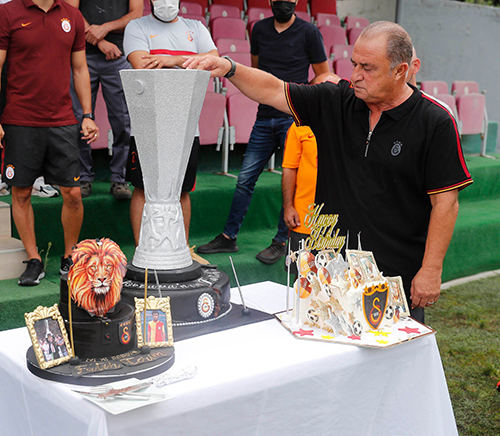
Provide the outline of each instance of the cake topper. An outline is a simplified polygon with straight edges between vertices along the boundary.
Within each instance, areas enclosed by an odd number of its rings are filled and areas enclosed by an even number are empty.
[[[90,239],[84,240],[77,244],[72,255],[73,264],[70,268],[68,275],[68,285],[72,298],[78,306],[84,309],[91,314],[102,317],[120,301],[120,295],[123,278],[125,274],[127,261],[125,256],[116,243],[106,238],[101,239]]]

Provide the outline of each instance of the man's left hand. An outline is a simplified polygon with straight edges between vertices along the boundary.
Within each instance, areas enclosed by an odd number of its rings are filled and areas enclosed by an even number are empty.
[[[105,54],[106,60],[115,60],[120,58],[122,54],[122,53],[116,45],[106,40],[102,40],[97,43],[97,47],[100,49],[103,54]]]
[[[82,122],[82,129],[81,131],[82,135],[82,139],[86,140],[88,144],[95,142],[99,137],[99,129],[96,125],[94,121],[89,118],[84,118]]]
[[[109,33],[105,24],[101,25],[93,25],[89,26],[86,30],[86,41],[91,44],[95,45],[100,41]]]
[[[415,276],[411,285],[411,308],[420,307],[427,307],[432,305],[438,301],[440,295],[441,285],[441,279],[442,269],[437,269],[422,267]]]

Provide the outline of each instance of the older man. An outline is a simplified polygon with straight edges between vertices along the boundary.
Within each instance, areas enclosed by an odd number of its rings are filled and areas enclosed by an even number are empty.
[[[366,28],[355,44],[352,59],[354,68],[350,83],[341,79],[338,85],[329,83],[313,86],[300,86],[282,81],[260,71],[237,65],[232,82],[249,97],[293,114],[297,125],[310,125],[317,139],[318,149],[318,172],[316,204],[324,203],[323,214],[339,214],[338,227],[353,234],[361,232],[362,248],[373,251],[381,270],[387,275],[401,275],[412,306],[412,315],[419,320],[424,321],[423,308],[436,302],[439,297],[443,262],[452,234],[458,210],[458,190],[472,183],[463,156],[456,124],[452,116],[434,101],[406,83],[406,79],[412,56],[411,38],[401,26],[388,22],[375,22]],[[213,75],[223,76],[234,67],[225,59],[211,57],[200,59],[188,59],[185,67],[211,70]]]

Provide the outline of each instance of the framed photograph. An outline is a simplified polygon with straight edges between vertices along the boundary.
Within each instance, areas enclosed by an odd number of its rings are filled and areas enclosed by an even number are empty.
[[[400,312],[400,317],[406,317],[410,316],[410,312],[407,301],[403,286],[402,278],[399,276],[395,277],[388,277],[387,279],[389,283],[390,295],[391,300],[392,304],[395,308],[399,308]]]
[[[152,348],[173,346],[173,333],[170,306],[170,298],[157,298],[153,296],[149,296],[146,300],[146,306],[143,299],[134,298],[135,302],[135,311],[137,342],[139,347],[146,345]]]
[[[347,255],[349,264],[351,268],[354,268],[360,272],[363,277],[365,282],[368,283],[380,280],[382,277],[375,260],[372,252],[364,251],[351,250],[347,250]]]
[[[59,311],[57,303],[51,307],[45,307],[39,306],[33,312],[25,313],[25,319],[32,343],[35,354],[40,368],[45,369],[62,364],[70,360],[74,354],[65,328],[64,321]]]
[[[349,266],[349,279],[352,285],[355,289],[366,284],[366,279],[363,273],[362,268],[360,261],[360,255],[365,253],[364,252],[353,250],[346,250],[346,255]]]

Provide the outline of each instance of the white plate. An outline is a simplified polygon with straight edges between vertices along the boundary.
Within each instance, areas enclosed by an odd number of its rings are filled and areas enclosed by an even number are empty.
[[[107,400],[97,399],[97,397],[83,394],[80,394],[81,396],[102,408],[108,412],[115,415],[130,411],[142,407],[160,402],[174,398],[173,396],[158,388],[152,385],[135,393],[146,393],[163,394],[164,398],[158,397],[152,397],[146,400],[133,399],[132,397],[115,397]],[[106,385],[116,389],[120,389],[140,383],[142,381],[131,377],[131,379],[123,380],[118,382],[110,383]],[[77,389],[80,390],[87,390],[85,389]]]

